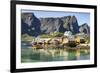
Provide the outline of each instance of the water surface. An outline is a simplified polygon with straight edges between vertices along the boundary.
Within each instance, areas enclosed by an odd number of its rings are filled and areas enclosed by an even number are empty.
[[[43,62],[58,61],[65,61],[80,60],[89,60],[90,58],[90,49],[82,48],[73,49],[72,47],[72,49],[66,48],[56,48],[50,47],[46,48],[48,47],[41,49],[33,49],[33,47],[29,45],[24,46],[26,45],[22,45],[21,48],[22,46],[21,51],[21,62],[28,63],[33,62],[31,63],[36,62]]]

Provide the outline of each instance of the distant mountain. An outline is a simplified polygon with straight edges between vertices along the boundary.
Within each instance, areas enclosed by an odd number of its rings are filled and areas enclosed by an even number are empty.
[[[81,25],[79,29],[79,30],[81,33],[90,34],[90,28],[87,23],[85,23]]]
[[[48,34],[52,32],[60,32],[64,33],[66,31],[70,31],[73,33],[71,34],[76,34],[80,32],[88,33],[89,31],[89,27],[85,24],[84,24],[80,26],[78,25],[78,21],[76,17],[74,16],[68,16],[60,17],[56,17],[52,18],[54,17],[41,18],[37,18],[34,14],[35,13],[22,13],[21,16],[21,30],[22,34],[28,33],[26,34],[33,36],[37,36],[41,34],[41,33],[45,33]]]

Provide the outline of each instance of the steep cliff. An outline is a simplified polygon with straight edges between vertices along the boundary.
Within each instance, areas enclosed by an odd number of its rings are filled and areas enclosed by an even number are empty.
[[[42,18],[38,18],[33,14],[35,13],[22,13],[21,16],[21,30],[22,34],[27,34],[33,36],[37,36],[44,33],[47,34],[54,32],[60,32],[64,33],[65,31],[69,31],[73,33],[71,34],[76,34],[80,32],[85,32],[83,33],[89,34],[90,33],[90,29],[87,23],[83,24],[84,25],[79,26],[77,18],[75,16],[71,16],[57,17],[52,17]]]
[[[90,28],[87,23],[85,23],[81,25],[79,30],[81,33],[90,34]]]
[[[22,13],[21,16],[21,30],[22,34],[28,33],[26,34],[33,36],[37,36],[41,34],[40,26],[41,26],[40,20],[36,17],[35,16],[33,13]]]

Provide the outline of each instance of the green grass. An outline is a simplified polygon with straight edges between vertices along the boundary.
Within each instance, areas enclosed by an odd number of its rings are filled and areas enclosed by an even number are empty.
[[[27,35],[29,34],[24,34],[22,35],[21,36],[21,41],[29,41],[29,40],[31,41],[36,38],[32,36]]]

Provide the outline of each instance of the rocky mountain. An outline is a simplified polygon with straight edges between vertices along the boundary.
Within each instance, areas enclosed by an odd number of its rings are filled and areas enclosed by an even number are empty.
[[[40,19],[41,23],[41,29],[42,33],[49,33],[57,31],[58,32],[64,32],[65,30],[63,26],[63,21],[59,18],[42,18]]]
[[[73,32],[71,33],[75,34],[79,32],[79,28],[77,20],[75,16],[65,16],[67,17],[53,18],[40,18],[41,24],[41,29],[43,33],[48,33],[56,31],[57,32],[63,32],[68,31],[66,30]]]
[[[22,13],[21,16],[21,30],[22,34],[28,33],[26,34],[33,36],[37,36],[41,34],[41,33],[45,33],[48,34],[52,32],[60,32],[64,33],[66,31],[71,31],[73,35],[74,34],[79,33],[79,32],[83,32],[88,33],[89,31],[89,27],[84,24],[81,26],[78,25],[78,22],[76,17],[75,16],[71,16],[57,17],[52,17],[42,18],[38,18],[33,14],[35,13]]]
[[[22,34],[28,33],[26,34],[33,36],[37,36],[41,34],[40,26],[41,26],[40,20],[32,13],[22,13],[21,16],[21,30]]]
[[[90,28],[87,23],[85,23],[81,25],[79,29],[79,30],[81,33],[90,34]]]

